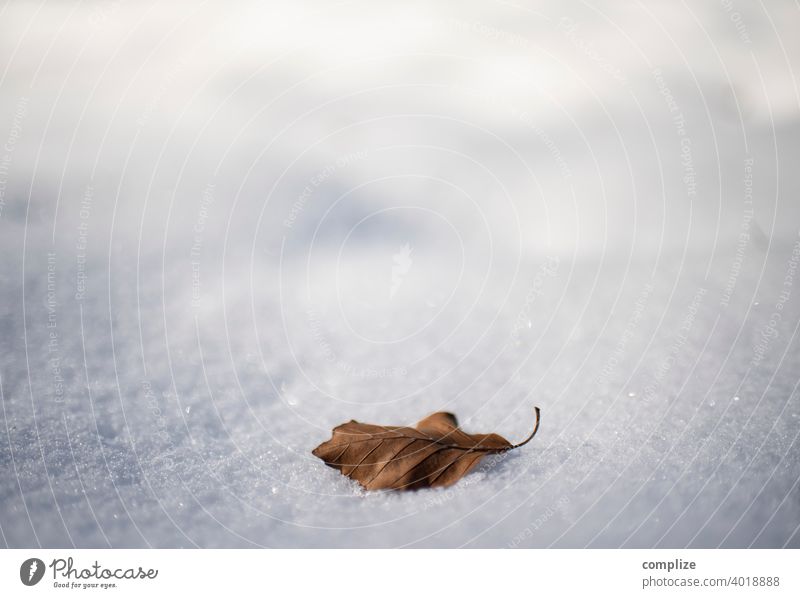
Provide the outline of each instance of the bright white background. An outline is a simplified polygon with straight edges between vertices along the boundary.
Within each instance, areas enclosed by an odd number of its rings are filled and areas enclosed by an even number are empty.
[[[177,593],[196,592],[206,596],[227,593],[244,596],[263,594],[265,587],[277,594],[349,596],[355,588],[375,591],[387,597],[403,597],[415,592],[442,594],[457,592],[470,596],[515,595],[519,591],[560,595],[669,596],[795,596],[799,587],[794,569],[797,554],[792,551],[639,550],[596,550],[520,551],[514,552],[490,550],[444,551],[286,550],[264,551],[230,550],[181,551],[89,550],[11,550],[0,553],[0,589],[7,595],[61,595],[66,592],[74,595],[173,596]],[[158,575],[153,580],[121,580],[114,589],[73,589],[55,588],[50,562],[71,557],[76,570],[94,566],[95,561],[105,569],[158,569]],[[20,563],[34,556],[46,562],[46,574],[34,588],[24,588],[20,582]],[[643,587],[643,580],[697,579],[714,587]],[[779,586],[762,587],[722,585],[732,578],[779,577]],[[695,570],[644,570],[643,562],[695,562]],[[55,581],[65,583],[60,574]]]

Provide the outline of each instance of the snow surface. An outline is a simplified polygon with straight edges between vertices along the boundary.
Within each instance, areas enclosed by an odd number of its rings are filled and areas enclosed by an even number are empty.
[[[782,328],[758,367],[751,367],[752,348],[767,321],[784,273],[778,267],[766,270],[754,302],[747,300],[753,281],[740,277],[743,298],[725,310],[718,307],[719,280],[703,278],[703,261],[696,256],[681,267],[559,262],[554,274],[540,278],[542,295],[529,295],[537,272],[548,263],[523,265],[521,274],[495,275],[480,295],[463,282],[457,294],[481,299],[474,307],[458,299],[445,302],[428,275],[447,267],[415,247],[412,268],[393,301],[369,302],[347,291],[341,312],[334,282],[349,289],[374,283],[388,292],[393,254],[377,255],[361,264],[362,277],[326,281],[321,271],[305,294],[305,277],[260,271],[249,285],[222,285],[208,296],[216,303],[192,309],[186,267],[162,276],[159,263],[141,264],[138,306],[134,271],[114,269],[108,298],[100,284],[106,263],[91,272],[99,291],[80,305],[64,301],[58,308],[58,355],[65,383],[63,401],[55,398],[45,305],[28,300],[26,330],[16,318],[7,333],[18,350],[3,363],[3,534],[8,545],[93,546],[774,546],[797,544],[798,502],[797,302],[784,312],[793,329]],[[334,425],[350,419],[407,425],[438,409],[454,411],[468,431],[497,431],[511,439],[523,438],[532,425],[532,405],[542,407],[542,427],[534,442],[502,459],[489,459],[452,489],[399,494],[369,493],[309,455]],[[27,279],[26,296],[44,297],[43,276]],[[235,281],[248,280],[247,272],[225,272]],[[348,306],[363,315],[347,321]],[[375,344],[410,335],[409,341]],[[423,307],[407,308],[415,297]],[[57,289],[72,283],[60,277]]]
[[[162,3],[153,11],[118,3],[44,9],[47,19],[22,2],[6,8],[0,39],[9,66],[0,83],[0,136],[9,132],[0,208],[0,539],[9,547],[782,547],[800,547],[800,360],[798,124],[796,6],[741,7],[751,44],[721,5],[677,9],[652,2],[598,12],[580,3],[549,3],[532,10],[466,1],[456,14],[445,2],[381,13],[354,4],[327,13],[323,6],[232,9],[222,2],[196,8]],[[367,493],[310,454],[334,426],[350,419],[409,426],[437,409],[454,412],[468,432],[497,432],[515,443],[531,431],[534,405],[542,409],[541,429],[532,443],[501,458],[489,458],[451,489]],[[687,121],[682,135],[664,95],[667,87]],[[692,181],[685,163],[685,138],[690,138]]]

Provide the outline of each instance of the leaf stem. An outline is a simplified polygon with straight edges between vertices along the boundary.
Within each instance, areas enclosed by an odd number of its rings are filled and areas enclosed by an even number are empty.
[[[534,407],[535,413],[535,424],[533,429],[529,436],[523,441],[517,444],[510,446],[507,450],[511,450],[522,447],[532,440],[536,434],[538,430],[540,421],[540,411],[539,407]]]

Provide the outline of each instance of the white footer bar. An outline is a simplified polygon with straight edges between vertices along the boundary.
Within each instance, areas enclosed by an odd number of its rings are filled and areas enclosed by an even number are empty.
[[[800,596],[798,552],[789,550],[359,550],[32,550],[0,550],[0,596],[181,596],[193,591],[206,595],[226,593],[230,596],[345,596],[349,597],[374,594],[383,598],[444,595],[521,597],[528,596],[717,596]]]

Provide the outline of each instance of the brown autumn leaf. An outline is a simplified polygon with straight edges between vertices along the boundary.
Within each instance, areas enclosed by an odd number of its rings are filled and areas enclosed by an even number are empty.
[[[534,436],[539,426],[540,412],[536,406],[534,427],[529,437],[519,444],[513,444],[497,434],[468,434],[461,430],[454,415],[446,412],[437,412],[420,421],[415,427],[385,426],[362,423],[352,420],[333,429],[332,437],[312,451],[314,455],[369,490],[387,489],[402,490],[448,486],[455,483],[476,466],[485,455],[501,453],[526,445]]]

